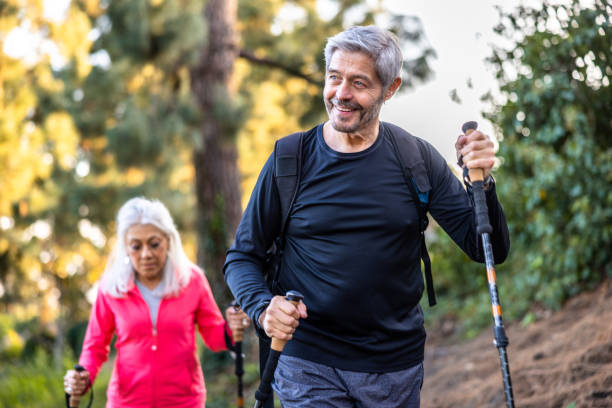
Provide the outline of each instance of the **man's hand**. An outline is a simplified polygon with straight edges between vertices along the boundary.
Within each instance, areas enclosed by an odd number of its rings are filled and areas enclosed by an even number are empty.
[[[90,375],[87,370],[79,371],[74,370],[70,369],[72,370],[68,370],[64,377],[64,382],[65,392],[71,395],[76,396],[81,396],[85,394],[89,387],[90,383]]]
[[[458,161],[463,161],[463,167],[470,169],[482,169],[484,173],[484,180],[487,180],[491,170],[496,161],[494,144],[488,136],[475,129],[467,135],[459,135],[455,145]]]
[[[281,340],[287,341],[292,339],[292,335],[299,324],[299,318],[307,318],[307,309],[305,304],[301,300],[297,306],[286,300],[284,296],[275,296],[265,310],[259,315],[259,324],[264,330],[269,337]]]

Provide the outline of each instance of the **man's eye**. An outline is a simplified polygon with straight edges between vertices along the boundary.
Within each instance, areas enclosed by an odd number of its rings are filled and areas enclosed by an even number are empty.
[[[141,246],[139,245],[131,245],[130,248],[132,251],[137,251],[141,249]]]
[[[160,245],[160,243],[158,242],[154,242],[150,244],[153,249],[154,247],[154,249],[159,247]]]

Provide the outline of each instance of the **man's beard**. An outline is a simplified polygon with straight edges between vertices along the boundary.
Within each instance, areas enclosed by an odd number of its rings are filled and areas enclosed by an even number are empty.
[[[366,111],[362,106],[355,102],[341,102],[335,97],[330,100],[325,100],[325,104],[332,127],[337,131],[345,133],[353,133],[366,127],[374,119],[378,118],[384,99],[382,94],[378,100],[376,100]],[[346,124],[339,121],[336,121],[331,113],[334,106],[355,110],[359,112],[359,120],[352,124],[348,123]]]

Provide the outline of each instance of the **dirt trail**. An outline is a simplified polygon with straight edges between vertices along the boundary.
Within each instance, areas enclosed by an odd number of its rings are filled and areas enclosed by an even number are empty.
[[[525,327],[518,324],[506,327],[510,343],[508,354],[516,408],[551,408],[612,407],[612,280],[607,280],[596,291],[582,294],[571,300],[559,311],[546,318]],[[444,336],[432,332],[428,337],[425,361],[425,381],[422,392],[421,408],[441,408],[506,407],[498,351],[492,344],[493,332],[491,328],[482,333],[476,339],[460,345],[451,345],[439,343]]]

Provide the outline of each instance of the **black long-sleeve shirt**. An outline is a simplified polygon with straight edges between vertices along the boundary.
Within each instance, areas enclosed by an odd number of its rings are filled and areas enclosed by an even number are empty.
[[[302,292],[309,316],[303,320],[283,353],[346,370],[373,372],[388,372],[408,368],[423,361],[425,334],[422,311],[418,304],[424,288],[420,264],[420,240],[417,205],[406,183],[392,145],[381,124],[378,138],[368,149],[355,153],[337,153],[324,142],[321,124],[306,133],[303,148],[302,175],[296,199],[289,217],[281,263],[280,287]],[[262,306],[273,297],[265,282],[262,271],[266,251],[280,231],[281,216],[279,196],[274,179],[274,161],[271,156],[263,168],[237,231],[235,241],[228,253],[224,269],[226,281],[245,311],[256,321]],[[472,198],[452,172],[443,158],[428,142],[418,139],[423,145],[432,189],[430,193],[430,214],[472,260],[483,262],[483,254],[476,231]],[[496,263],[503,262],[509,250],[509,237],[505,218],[493,186],[486,194],[492,231],[491,237]]]

